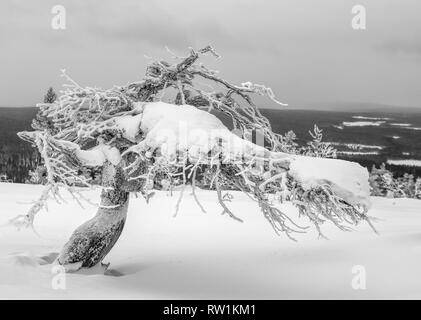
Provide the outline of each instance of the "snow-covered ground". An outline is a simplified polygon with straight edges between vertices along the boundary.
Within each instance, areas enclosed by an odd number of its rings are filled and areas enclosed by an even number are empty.
[[[342,125],[345,126],[349,127],[353,127],[358,126],[356,127],[373,126],[379,126],[385,123],[387,121],[357,121],[353,122],[343,122]]]
[[[50,263],[75,228],[92,216],[96,209],[88,205],[83,209],[69,199],[68,204],[59,205],[51,201],[48,212],[41,212],[34,223],[41,238],[29,230],[18,231],[10,226],[0,227],[0,298],[73,299],[131,298],[146,299],[199,299],[203,298],[238,299],[350,298],[354,299],[421,298],[421,200],[374,198],[370,214],[380,219],[374,224],[381,234],[377,235],[366,225],[361,225],[353,232],[343,233],[328,224],[322,228],[330,240],[318,240],[314,231],[298,236],[299,242],[292,242],[284,236],[277,237],[254,203],[243,194],[234,192],[235,199],[230,205],[234,213],[244,219],[245,223],[239,223],[222,214],[213,192],[197,190],[198,196],[208,213],[202,213],[189,192],[185,192],[177,218],[173,217],[179,192],[170,197],[164,192],[157,192],[148,205],[140,198],[132,197],[126,226],[120,239],[104,262],[111,262],[109,274],[66,274],[65,289],[53,289],[57,270]],[[28,202],[37,198],[42,187],[38,186],[2,183],[0,187],[0,225],[29,208]],[[366,290],[354,290],[351,284],[354,278],[363,274],[352,273],[361,269],[362,265],[366,274]],[[97,199],[99,190],[86,193],[93,199]],[[284,208],[296,216],[295,209],[285,203]],[[302,224],[308,224],[303,218]]]
[[[325,142],[323,143],[328,144],[336,146],[343,146],[353,150],[371,149],[375,149],[380,150],[384,149],[384,146],[370,145],[361,144],[355,143],[349,143],[331,142]]]
[[[377,151],[337,151],[337,154],[342,155],[377,155],[380,153]]]
[[[353,116],[352,118],[356,119],[371,120],[392,120],[392,118],[380,117],[374,117],[358,116]]]
[[[392,123],[389,125],[396,126],[405,127],[409,127],[412,125],[408,123]]]
[[[421,167],[421,160],[412,159],[408,159],[396,160],[389,159],[388,161],[387,159],[387,163],[391,165],[409,166],[412,166]]]

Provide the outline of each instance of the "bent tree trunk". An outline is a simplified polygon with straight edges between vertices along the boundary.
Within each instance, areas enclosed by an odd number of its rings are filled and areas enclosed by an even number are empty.
[[[69,271],[76,270],[82,267],[86,268],[90,268],[100,263],[113,247],[121,234],[126,220],[129,198],[129,193],[121,188],[123,184],[124,175],[121,167],[108,163],[103,167],[102,178],[102,186],[104,187],[101,193],[101,198],[100,205],[95,216],[77,228],[63,248],[56,261],[62,265]]]

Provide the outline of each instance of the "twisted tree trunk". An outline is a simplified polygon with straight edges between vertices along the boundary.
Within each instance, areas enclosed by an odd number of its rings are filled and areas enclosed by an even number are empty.
[[[115,166],[108,162],[103,168],[102,179],[102,186],[104,187],[101,193],[101,202],[96,214],[93,218],[84,223],[75,230],[69,240],[65,245],[57,259],[58,263],[66,267],[67,271],[74,271],[82,267],[86,268],[90,268],[100,263],[113,247],[120,236],[122,232],[126,219],[129,200],[129,192],[123,189],[124,175],[121,166]]]

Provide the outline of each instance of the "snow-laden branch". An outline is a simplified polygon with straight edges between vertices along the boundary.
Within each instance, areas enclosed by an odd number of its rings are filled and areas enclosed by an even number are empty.
[[[91,203],[91,201],[84,197],[81,193],[78,187],[91,187],[90,180],[78,173],[79,168],[84,165],[89,166],[97,166],[102,165],[106,161],[116,160],[116,150],[106,146],[99,146],[87,151],[81,150],[77,144],[67,141],[53,139],[47,131],[39,132],[34,132],[21,132],[17,135],[23,139],[36,145],[43,159],[47,175],[47,184],[38,200],[33,203],[27,214],[20,215],[10,220],[10,223],[18,227],[33,227],[33,222],[37,214],[43,209],[47,209],[47,201],[51,198],[60,203],[65,202],[60,192],[60,188],[67,190],[73,198],[82,206],[82,202],[86,202]]]

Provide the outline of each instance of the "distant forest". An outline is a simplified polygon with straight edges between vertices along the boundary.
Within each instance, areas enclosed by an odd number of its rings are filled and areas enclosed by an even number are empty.
[[[23,183],[28,177],[29,170],[33,169],[40,163],[40,154],[27,142],[23,141],[17,136],[17,132],[31,129],[31,121],[34,117],[37,111],[37,108],[31,107],[24,107],[22,108],[0,108],[0,174],[6,174],[8,179],[10,179],[14,182]]]

